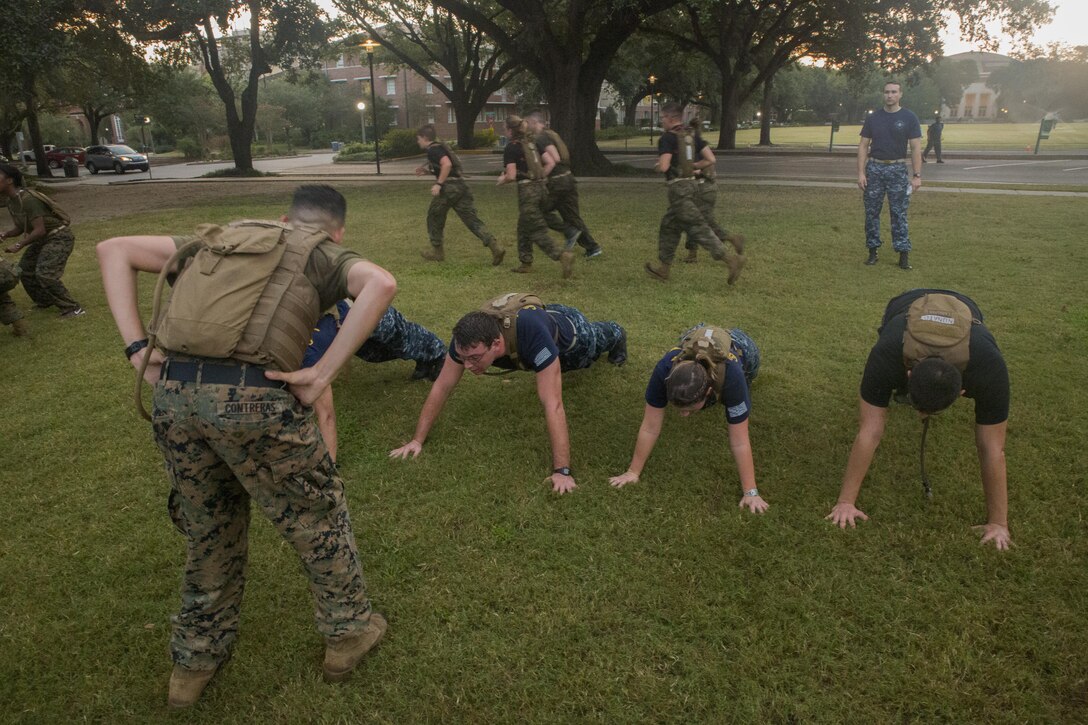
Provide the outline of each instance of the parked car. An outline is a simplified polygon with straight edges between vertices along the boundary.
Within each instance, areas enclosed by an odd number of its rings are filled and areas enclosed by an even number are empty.
[[[58,147],[46,153],[46,157],[49,167],[55,169],[59,169],[67,158],[75,158],[79,164],[85,163],[85,150],[81,147]]]
[[[25,163],[34,163],[36,158],[33,149],[32,149],[21,152],[21,160]],[[51,151],[55,149],[55,146],[51,144],[44,144],[43,149],[47,155]]]
[[[91,174],[96,174],[101,170],[111,169],[119,175],[130,169],[136,169],[146,172],[149,168],[149,162],[147,157],[137,152],[127,145],[114,144],[105,146],[93,146],[85,148],[85,166]]]

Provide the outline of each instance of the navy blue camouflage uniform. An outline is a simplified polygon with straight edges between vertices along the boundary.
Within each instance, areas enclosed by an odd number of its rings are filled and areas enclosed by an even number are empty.
[[[421,325],[407,320],[391,305],[383,315],[371,335],[356,352],[355,356],[367,362],[378,363],[400,359],[415,361],[418,366],[439,365],[446,355],[446,346],[438,336]],[[317,363],[329,348],[350,310],[350,304],[342,299],[334,308],[319,319],[311,336],[311,342],[304,355],[302,367],[310,367]]]
[[[866,187],[863,193],[865,217],[866,247],[872,251],[880,246],[880,218],[885,196],[888,198],[893,248],[896,252],[908,252],[912,249],[908,231],[907,211],[909,207],[911,183],[906,161],[909,155],[909,141],[921,137],[921,128],[916,114],[902,108],[893,114],[881,109],[867,116],[860,134],[863,139],[872,139],[865,168]]]

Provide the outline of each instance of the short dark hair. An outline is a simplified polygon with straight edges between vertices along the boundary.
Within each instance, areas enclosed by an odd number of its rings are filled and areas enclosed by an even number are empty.
[[[666,394],[668,402],[678,407],[685,407],[696,404],[705,398],[710,385],[710,379],[705,367],[696,361],[687,360],[678,362],[674,365],[666,380]]]
[[[435,127],[431,124],[425,124],[418,129],[416,135],[424,138],[432,142],[436,140],[437,136]]]
[[[12,180],[16,186],[23,186],[23,176],[21,171],[14,166],[6,163],[0,163],[0,173]]]
[[[543,112],[539,109],[535,109],[526,114],[524,118],[529,119],[533,119],[538,121],[542,123],[544,122],[544,116]]]
[[[896,85],[902,92],[902,83],[895,79],[888,79],[883,83],[882,89],[890,84]]]
[[[665,103],[660,110],[661,115],[679,118],[683,116],[684,110],[684,106],[678,102],[672,101]]]
[[[500,337],[501,333],[498,321],[493,317],[482,311],[474,311],[463,316],[453,328],[451,344],[455,345],[460,349],[467,349],[479,343],[489,347]]]
[[[317,227],[326,231],[333,232],[345,226],[347,202],[342,194],[329,185],[302,185],[295,190],[288,216],[292,222]]]
[[[912,368],[908,388],[912,406],[921,412],[929,414],[937,413],[952,405],[961,394],[962,386],[962,375],[955,366],[938,357],[931,357],[922,360]]]

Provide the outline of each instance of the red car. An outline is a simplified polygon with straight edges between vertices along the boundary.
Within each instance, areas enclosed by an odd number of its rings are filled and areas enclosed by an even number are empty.
[[[58,147],[46,152],[46,157],[49,167],[55,169],[59,169],[66,158],[75,158],[81,166],[85,161],[85,149],[80,147]]]

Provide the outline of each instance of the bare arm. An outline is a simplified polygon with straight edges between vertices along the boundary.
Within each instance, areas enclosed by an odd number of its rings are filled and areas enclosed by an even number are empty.
[[[747,496],[746,492],[757,488],[753,457],[749,435],[749,423],[747,419],[740,423],[728,425],[730,446],[737,468],[742,490],[742,496],[738,506],[742,508],[746,508],[755,513],[764,513],[770,505],[760,496]]]
[[[1004,449],[1007,427],[1007,421],[994,425],[976,425],[976,445],[979,457],[982,481],[987,510],[987,523],[983,528],[982,543],[992,541],[999,550],[1007,549],[1012,542],[1008,529],[1007,514],[1007,473]]]
[[[672,153],[662,153],[659,157],[655,170],[661,173],[665,173],[669,170],[671,163]]]
[[[395,458],[405,458],[418,456],[431,428],[444,407],[448,398],[464,374],[464,366],[456,362],[447,354],[443,367],[438,377],[432,386],[420,414],[412,440],[400,447],[390,452],[389,456]]]
[[[888,409],[872,405],[859,398],[859,429],[850,454],[837,503],[827,518],[844,529],[847,524],[855,527],[857,517],[867,521],[868,517],[854,506],[862,484],[883,434]]]
[[[921,187],[922,155],[921,137],[909,140],[912,167],[913,171],[911,182],[913,191],[917,191]],[[913,175],[918,173],[918,176]]]
[[[637,483],[648,459],[660,435],[665,415],[665,408],[659,408],[646,404],[644,410],[644,416],[638,432],[635,448],[631,461],[626,471],[621,475],[610,478],[610,484],[618,488],[630,483]]]
[[[867,185],[866,166],[869,154],[869,148],[871,139],[862,137],[858,146],[857,157],[858,187],[864,191]]]
[[[347,287],[349,294],[355,301],[351,315],[347,316],[328,350],[314,366],[292,372],[266,371],[266,378],[287,382],[293,395],[306,405],[311,405],[332,381],[345,363],[354,354],[375,328],[396,293],[396,282],[391,274],[379,266],[360,259],[349,268],[347,275]]]
[[[337,453],[337,426],[332,387],[330,385],[314,402],[313,407],[318,427],[331,458],[335,464]]]
[[[570,467],[570,452],[569,435],[562,396],[561,365],[556,357],[547,367],[536,373],[537,393],[543,407],[551,446],[553,468]],[[573,489],[576,485],[573,477],[553,472],[549,477],[553,485],[553,490],[559,493],[564,493]]]
[[[437,196],[441,191],[442,186],[448,178],[452,169],[452,163],[448,156],[443,156],[440,162],[440,167],[439,174],[435,182],[432,186],[432,195]]]
[[[711,149],[708,145],[703,147],[700,153],[700,158],[693,163],[694,168],[701,171],[705,169],[714,167],[716,163],[716,157]],[[708,174],[710,177],[712,174]]]
[[[22,240],[10,246],[6,251],[11,252],[15,252],[46,236],[46,232],[44,224],[44,217],[37,217],[31,221],[31,228]],[[20,230],[13,228],[11,236],[19,236]]]
[[[549,157],[551,159],[553,167],[560,162],[561,158],[556,146],[553,144],[549,144],[545,150],[545,157]]]
[[[497,185],[501,185],[510,182],[515,182],[517,171],[515,163],[508,163],[505,167],[504,171],[498,178]]]

